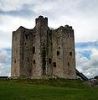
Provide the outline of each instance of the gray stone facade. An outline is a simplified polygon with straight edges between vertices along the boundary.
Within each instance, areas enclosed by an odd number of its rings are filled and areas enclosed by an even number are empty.
[[[12,61],[11,74],[12,78],[29,78],[33,79],[50,78],[61,78],[72,79],[76,79],[75,60],[75,55],[74,36],[74,31],[71,26],[65,25],[64,27],[62,26],[56,29],[50,29],[48,26],[48,18],[42,16],[38,16],[40,17],[36,18],[35,23],[36,24],[34,28],[32,29],[27,29],[21,26],[15,31],[13,32],[12,41]]]

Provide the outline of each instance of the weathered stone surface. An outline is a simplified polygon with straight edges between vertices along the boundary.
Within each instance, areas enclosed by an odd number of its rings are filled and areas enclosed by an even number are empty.
[[[12,43],[12,61],[11,74],[13,78],[19,78],[17,77],[26,78],[34,78],[38,79],[40,78],[57,77],[61,78],[74,79],[76,78],[75,63],[75,56],[74,37],[74,31],[71,26],[65,25],[67,26],[62,26],[57,29],[53,30],[48,27],[48,18],[42,16],[38,16],[40,17],[36,18],[36,26],[32,29],[27,29],[23,27],[18,27],[20,28],[13,32]]]

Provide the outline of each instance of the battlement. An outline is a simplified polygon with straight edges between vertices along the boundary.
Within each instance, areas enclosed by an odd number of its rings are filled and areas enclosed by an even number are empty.
[[[73,30],[72,26],[66,25],[64,26],[60,26],[59,29],[71,30]]]
[[[41,26],[41,24],[49,26],[48,25],[48,18],[47,17],[39,16],[39,17],[35,19],[35,21],[36,25],[40,24]]]
[[[66,25],[65,26],[61,26],[53,31],[55,31],[57,32],[57,31],[62,31],[63,33],[67,33],[67,34],[70,33],[70,35],[72,35],[73,36],[74,35],[74,29],[72,28],[72,26]],[[72,34],[73,34],[73,35]]]

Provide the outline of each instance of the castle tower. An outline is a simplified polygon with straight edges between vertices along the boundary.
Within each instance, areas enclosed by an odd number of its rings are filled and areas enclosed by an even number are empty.
[[[75,55],[74,36],[74,31],[71,26],[65,25],[67,26],[62,26],[54,30],[50,29],[48,26],[48,18],[41,16],[39,16],[35,21],[35,27],[32,29],[28,29],[21,27],[15,31],[13,32],[12,43],[12,62],[11,73],[12,77],[19,78],[17,77],[37,79],[52,77],[50,78],[54,77],[57,78],[57,77],[61,78],[74,79],[76,78],[75,65]]]
[[[36,28],[36,40],[35,44],[36,48],[35,46],[36,50],[36,54],[38,54],[36,56],[38,60],[37,63],[40,63],[35,66],[38,68],[35,68],[40,70],[36,72],[39,72],[34,76],[37,76],[37,75],[40,71],[40,75],[41,77],[47,74],[47,40],[48,26],[48,20],[45,16],[45,19],[43,16],[39,16],[38,19],[37,17],[35,22],[36,22],[35,30]],[[33,71],[32,75],[36,74],[34,72]],[[33,76],[32,76],[33,79],[35,77]]]
[[[19,77],[24,78],[30,78],[30,77],[32,70],[32,58],[31,60],[32,54],[32,42],[33,44],[32,39],[32,30],[25,29],[24,27],[20,26],[17,30],[13,32],[12,43],[12,65],[11,69],[12,67],[11,72],[12,70],[11,75],[14,79],[15,78]]]
[[[56,75],[54,76],[70,79],[74,79],[76,78],[75,65],[75,53],[74,38],[74,31],[71,26],[66,25],[65,27],[62,26],[57,29],[53,31],[52,36],[52,45],[53,59],[52,57],[53,65],[53,75]]]
[[[12,63],[11,72],[11,76],[14,78],[16,78],[20,76],[20,67],[22,63],[22,54],[21,56],[22,50],[22,46],[24,45],[21,45],[22,41],[22,39],[23,27],[19,27],[19,29],[13,32],[12,37]]]

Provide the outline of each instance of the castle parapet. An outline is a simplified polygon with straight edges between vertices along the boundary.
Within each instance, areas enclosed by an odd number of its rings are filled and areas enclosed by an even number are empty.
[[[36,21],[36,26],[39,25],[44,25],[48,26],[48,18],[47,17],[39,16],[40,17],[36,18],[35,23]]]
[[[71,27],[73,26],[65,25],[65,28],[67,31],[74,32],[73,28]]]

